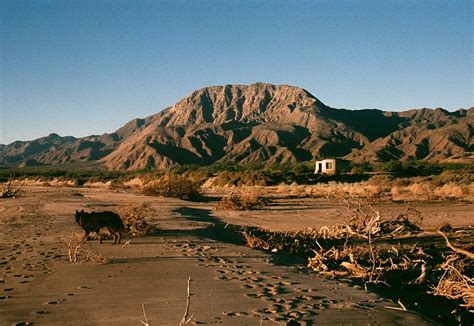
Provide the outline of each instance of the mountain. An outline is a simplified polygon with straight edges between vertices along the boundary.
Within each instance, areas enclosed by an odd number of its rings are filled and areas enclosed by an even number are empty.
[[[77,138],[69,136],[63,137],[53,133],[45,137],[30,141],[16,141],[8,145],[0,145],[0,165],[7,166],[21,166],[19,167],[63,164],[74,162],[83,162],[96,161],[104,157],[109,154],[126,138],[146,124],[153,117],[149,117],[144,119],[134,119],[116,131],[110,134],[94,135],[81,138]]]
[[[473,126],[474,122],[474,108],[450,112],[440,109],[422,109],[399,112],[386,112],[379,110],[355,110],[337,109],[327,106],[304,89],[292,86],[258,83],[249,85],[231,85],[207,87],[197,90],[174,105],[150,117],[132,120],[114,133],[81,138],[63,137],[54,134],[29,142],[15,142],[0,148],[0,165],[16,165],[55,164],[80,161],[98,161],[107,168],[117,170],[123,169],[162,168],[185,164],[205,165],[220,162],[230,162],[245,164],[256,162],[275,163],[291,163],[310,160],[319,157],[345,157],[354,161],[425,160],[437,161],[458,160],[471,160],[474,156]]]

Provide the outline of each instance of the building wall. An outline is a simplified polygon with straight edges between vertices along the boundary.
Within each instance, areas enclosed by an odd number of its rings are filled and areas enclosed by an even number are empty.
[[[326,159],[324,160],[316,161],[315,168],[315,173],[317,174],[319,173],[332,174],[344,172],[347,172],[348,169],[350,164],[347,161],[334,159]],[[321,168],[319,168],[319,164],[322,164]]]
[[[324,160],[318,161],[316,163],[315,169],[315,173],[321,173],[332,174],[336,172],[336,160],[332,159],[328,159]],[[319,164],[321,164],[321,168],[320,166]]]

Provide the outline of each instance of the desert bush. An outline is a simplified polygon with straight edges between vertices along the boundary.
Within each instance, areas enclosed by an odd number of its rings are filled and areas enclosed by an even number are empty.
[[[464,170],[449,170],[443,172],[439,175],[432,178],[431,182],[434,187],[438,187],[442,186],[446,184],[453,184],[462,186],[463,185],[469,185],[474,183],[474,174],[472,171]]]
[[[435,188],[433,192],[436,197],[439,197],[445,199],[450,199],[461,198],[465,196],[468,191],[461,186],[452,183],[448,183],[439,188]]]
[[[398,160],[393,160],[395,161],[390,161],[380,166],[378,170],[383,172],[394,173],[400,173],[403,171],[403,167],[402,162]]]
[[[269,200],[257,194],[251,193],[246,193],[232,192],[223,196],[220,202],[216,205],[216,210],[253,210],[266,208],[269,204]]]
[[[350,164],[351,170],[351,174],[362,174],[373,171],[373,167],[367,162],[361,162],[359,163],[353,162]]]
[[[371,185],[366,182],[346,183],[337,183],[332,181],[328,183],[320,183],[313,186],[307,186],[305,190],[306,194],[310,196],[319,197],[325,197],[330,198],[337,197],[343,193],[356,197],[377,197],[381,196],[386,189],[379,185]]]
[[[371,185],[382,186],[390,187],[392,183],[392,179],[390,176],[386,175],[375,175],[371,177],[370,178],[367,182],[367,184]]]
[[[74,263],[83,263],[90,262],[103,264],[107,263],[106,259],[98,254],[87,246],[87,240],[82,234],[72,233],[67,237],[60,240],[65,246],[68,251],[68,258],[69,262]]]
[[[147,204],[128,203],[128,205],[121,208],[120,207],[119,214],[128,233],[133,236],[139,236],[148,234],[156,229],[156,220],[157,214],[156,210],[151,207]]]
[[[19,181],[15,179],[15,175],[14,174],[10,174],[10,176],[8,180],[2,185],[2,190],[0,193],[0,198],[14,198],[18,196],[21,192],[25,182],[19,182]]]
[[[177,198],[185,200],[196,201],[202,199],[202,196],[200,188],[200,184],[189,179],[181,175],[173,174],[167,174],[156,180],[152,181],[147,184],[143,187],[143,193],[149,195],[153,195],[167,197]]]
[[[420,198],[426,199],[429,200],[434,199],[434,196],[432,187],[429,183],[423,182],[419,182],[421,183],[414,183],[407,187],[406,188],[411,194]]]
[[[109,188],[113,190],[123,190],[128,188],[129,187],[125,186],[124,181],[121,179],[113,179],[110,183]]]

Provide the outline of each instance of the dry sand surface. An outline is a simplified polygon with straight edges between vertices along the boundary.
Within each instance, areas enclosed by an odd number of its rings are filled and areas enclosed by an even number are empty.
[[[322,199],[277,199],[269,210],[249,212],[213,212],[214,202],[192,203],[175,199],[153,197],[101,189],[45,187],[27,187],[22,197],[0,201],[0,325],[27,323],[38,325],[139,325],[144,318],[142,310],[143,303],[150,325],[178,325],[185,310],[188,278],[191,277],[189,313],[194,315],[190,324],[256,325],[299,325],[328,324],[418,324],[429,323],[417,314],[389,309],[398,305],[345,281],[329,280],[305,271],[304,263],[250,249],[235,241],[236,235],[224,227],[226,223],[256,225],[272,229],[293,230],[322,226],[342,220],[345,208]],[[69,262],[66,248],[60,239],[66,239],[72,232],[81,233],[73,218],[75,209],[96,210],[115,210],[131,202],[151,204],[158,212],[159,230],[150,236],[133,238],[128,246],[114,245],[108,239],[101,245],[95,240],[88,241],[89,247],[107,260],[106,264]],[[419,205],[428,227],[448,220],[455,225],[465,225],[473,222],[473,204],[450,202]],[[403,209],[403,204],[391,204],[383,208],[390,212],[398,212]]]

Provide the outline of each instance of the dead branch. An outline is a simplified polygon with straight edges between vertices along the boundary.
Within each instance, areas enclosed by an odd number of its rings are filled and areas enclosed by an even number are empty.
[[[140,320],[141,323],[145,326],[149,326],[149,322],[147,318],[147,316],[145,310],[144,304],[142,304],[142,309],[145,320],[145,321]]]
[[[193,313],[188,319],[189,312],[190,298],[191,294],[190,293],[190,285],[191,279],[189,276],[188,280],[187,293],[187,298],[185,311],[183,316],[179,325],[181,326],[186,325],[190,322],[194,315]]]
[[[406,306],[402,303],[400,299],[398,299],[398,303],[403,310],[406,311],[407,311],[407,310]]]
[[[455,247],[449,240],[445,233],[440,230],[438,230],[437,233],[441,235],[445,240],[446,241],[446,245],[452,250],[458,253],[462,254],[471,259],[474,259],[474,253],[472,253],[468,251],[461,248]]]
[[[414,284],[421,284],[425,282],[427,274],[427,264],[424,262],[423,261],[421,268],[421,273],[419,277],[414,281]]]

